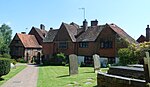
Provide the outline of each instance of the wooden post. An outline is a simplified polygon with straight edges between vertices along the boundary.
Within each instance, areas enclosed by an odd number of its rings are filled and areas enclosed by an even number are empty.
[[[148,82],[149,84],[150,80],[150,61],[149,52],[146,52],[146,57],[144,57],[144,68],[145,78],[146,82]]]

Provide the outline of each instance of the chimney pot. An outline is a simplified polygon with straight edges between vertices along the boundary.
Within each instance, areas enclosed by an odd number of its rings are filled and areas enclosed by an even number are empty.
[[[40,29],[45,30],[45,27],[42,23],[40,26]]]
[[[21,32],[21,34],[26,34],[26,32]]]
[[[97,26],[98,24],[98,22],[96,18],[94,21],[91,21],[91,26]]]
[[[53,30],[52,26],[50,29],[51,30]]]
[[[149,28],[149,25],[147,25],[147,28]]]
[[[86,31],[88,27],[88,21],[87,23],[86,18],[83,22],[83,27],[84,31]]]

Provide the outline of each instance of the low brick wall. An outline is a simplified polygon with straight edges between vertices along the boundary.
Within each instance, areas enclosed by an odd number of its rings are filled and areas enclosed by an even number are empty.
[[[133,67],[121,66],[111,66],[108,71],[108,74],[120,76],[125,77],[138,79],[145,80],[144,69],[142,68]]]
[[[98,87],[146,87],[146,83],[145,80],[134,79],[130,78],[124,77],[113,75],[108,74],[104,73],[98,72],[97,77],[97,83]]]

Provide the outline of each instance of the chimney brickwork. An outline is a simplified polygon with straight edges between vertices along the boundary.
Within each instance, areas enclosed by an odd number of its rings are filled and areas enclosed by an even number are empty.
[[[149,25],[147,25],[146,32],[146,40],[149,41],[150,41],[150,30]]]

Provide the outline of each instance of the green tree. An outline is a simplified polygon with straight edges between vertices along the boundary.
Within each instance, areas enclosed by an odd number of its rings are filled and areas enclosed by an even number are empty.
[[[146,55],[145,56],[145,52],[148,52],[146,51],[150,52],[150,42],[146,42],[142,43],[136,44],[131,44],[127,47],[129,48],[123,48],[118,51],[118,55],[120,60],[120,64],[123,65],[131,64],[138,63],[143,63],[143,59]]]
[[[128,48],[123,48],[119,50],[118,53],[119,59],[120,61],[119,62],[121,65],[134,64],[138,62],[138,59],[136,57],[136,53],[132,50]]]
[[[9,25],[3,24],[2,24],[0,28],[0,50],[1,54],[8,53],[9,51],[9,47],[8,47],[11,41],[11,37],[12,33],[11,27],[7,26]]]

